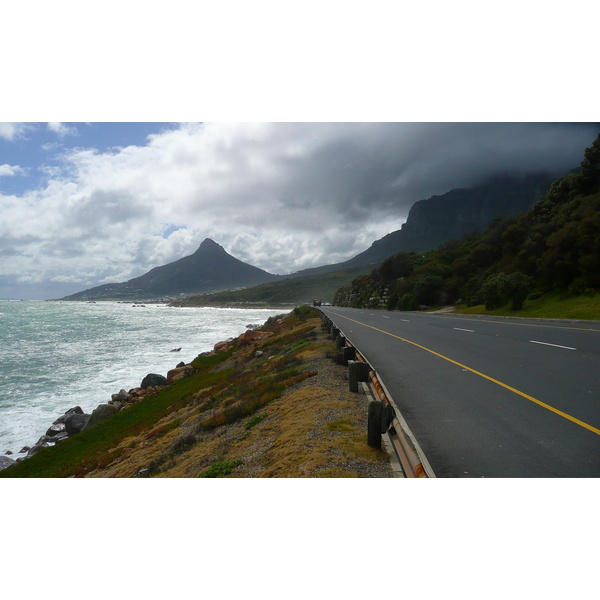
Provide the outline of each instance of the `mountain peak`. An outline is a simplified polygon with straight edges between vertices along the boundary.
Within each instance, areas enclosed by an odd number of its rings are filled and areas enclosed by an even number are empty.
[[[205,238],[203,242],[201,243],[200,248],[207,247],[221,247],[221,246],[209,238]]]
[[[196,251],[194,255],[202,254],[206,254],[208,252],[213,253],[218,252],[222,253],[227,254],[224,248],[213,240],[209,238],[205,238]]]

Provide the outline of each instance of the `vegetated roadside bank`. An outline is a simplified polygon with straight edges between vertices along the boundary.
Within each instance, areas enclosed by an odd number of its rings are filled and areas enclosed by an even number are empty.
[[[212,352],[198,356],[180,379],[154,391],[110,417],[0,473],[1,477],[393,477],[388,455],[367,445],[367,396],[348,392],[345,369],[330,358],[336,353],[335,343],[327,338],[318,313],[305,305],[279,318],[272,318],[259,330],[249,331],[234,340],[217,344]]]
[[[480,305],[469,307],[465,305],[456,305],[454,312],[465,314],[474,314],[498,316],[512,316],[528,318],[570,319],[579,320],[600,320],[600,292],[575,296],[564,294],[547,294],[540,297],[531,297],[525,300],[521,309],[515,311],[508,305],[488,310],[484,305]]]

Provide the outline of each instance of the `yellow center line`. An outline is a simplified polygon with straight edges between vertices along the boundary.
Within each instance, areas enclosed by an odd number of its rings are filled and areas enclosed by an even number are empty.
[[[600,429],[586,423],[562,411],[539,400],[504,383],[476,370],[454,360],[426,347],[409,340],[370,325],[360,322],[338,313],[333,313],[338,316],[358,324],[395,338],[419,348],[460,367],[510,391],[574,423],[589,430],[600,436]]]

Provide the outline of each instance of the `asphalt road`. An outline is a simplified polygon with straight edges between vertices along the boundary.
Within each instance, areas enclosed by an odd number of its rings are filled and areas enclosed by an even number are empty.
[[[375,311],[328,307],[322,309],[375,368],[418,441],[437,477],[600,477],[600,323],[560,322],[548,320],[509,319],[449,314]]]

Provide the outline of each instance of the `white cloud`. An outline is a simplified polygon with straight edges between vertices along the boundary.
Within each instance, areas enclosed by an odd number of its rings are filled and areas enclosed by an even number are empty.
[[[78,135],[77,127],[73,126],[68,126],[63,123],[59,122],[48,122],[47,126],[49,130],[57,134],[60,138],[67,136],[67,135],[74,136]]]
[[[34,125],[26,123],[9,123],[0,123],[0,138],[10,141],[23,137],[26,133],[28,131],[34,127]]]
[[[0,165],[0,176],[9,176],[22,175],[26,172],[21,166],[15,165],[3,164],[5,165]]]

